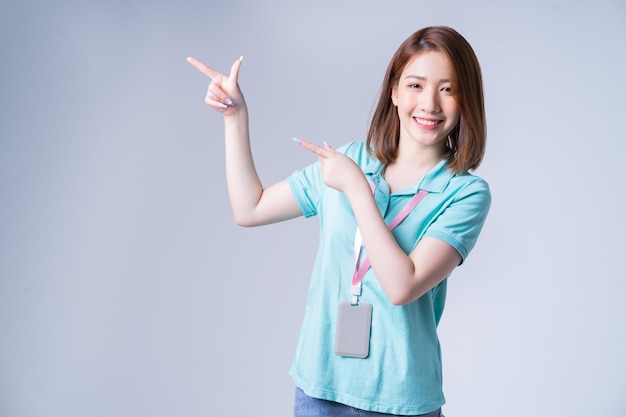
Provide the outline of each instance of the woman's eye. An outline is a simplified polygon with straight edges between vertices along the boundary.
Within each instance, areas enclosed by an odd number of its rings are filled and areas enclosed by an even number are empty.
[[[412,84],[408,86],[411,88],[421,88],[421,85],[419,84]]]
[[[441,91],[449,93],[453,92],[452,91],[451,87],[443,87]]]

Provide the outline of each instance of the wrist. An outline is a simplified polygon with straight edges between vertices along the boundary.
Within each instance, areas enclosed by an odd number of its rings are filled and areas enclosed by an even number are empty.
[[[351,203],[355,203],[362,199],[366,198],[371,198],[372,194],[371,190],[370,185],[365,176],[361,176],[353,182],[352,185],[345,190],[345,193]]]
[[[245,105],[236,105],[241,107],[235,109],[235,111],[229,114],[223,114],[224,121],[228,123],[229,122],[235,122],[235,123],[239,121],[244,120],[244,121],[248,119],[248,113],[246,108]]]

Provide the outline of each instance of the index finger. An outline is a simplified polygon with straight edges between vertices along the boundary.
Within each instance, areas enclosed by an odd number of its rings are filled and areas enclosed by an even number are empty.
[[[304,148],[312,152],[321,157],[323,156],[325,157],[329,155],[329,150],[327,149],[301,139],[298,139],[298,143]]]
[[[221,74],[199,61],[192,57],[188,57],[186,62],[188,62],[201,72],[210,78],[213,79],[219,76]]]

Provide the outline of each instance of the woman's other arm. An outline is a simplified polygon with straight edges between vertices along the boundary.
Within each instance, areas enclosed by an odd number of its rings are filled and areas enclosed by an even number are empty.
[[[360,168],[349,158],[326,145],[322,147],[300,140],[302,146],[319,156],[324,182],[329,186],[345,193],[349,200],[373,269],[381,286],[392,303],[398,305],[410,303],[420,297],[446,278],[461,261],[461,256],[451,245],[439,239],[427,237],[422,239],[408,256],[398,244],[383,219],[372,195],[370,187]]]

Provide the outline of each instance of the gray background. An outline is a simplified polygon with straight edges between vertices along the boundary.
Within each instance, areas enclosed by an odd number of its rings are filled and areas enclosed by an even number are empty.
[[[625,306],[626,290],[623,160],[626,56],[626,6],[621,0],[484,2],[450,1],[330,1],[302,2],[2,0],[0,18],[0,417],[272,416],[291,416],[293,384],[287,374],[303,313],[309,274],[317,242],[317,221],[313,219],[254,229],[236,228],[229,210],[223,171],[223,122],[202,102],[208,81],[184,60],[190,54],[225,72],[239,55],[245,55],[240,80],[250,108],[254,150],[261,177],[268,185],[314,160],[290,140],[294,136],[338,146],[350,140],[364,138],[386,65],[395,49],[412,32],[426,25],[445,24],[457,28],[474,46],[484,73],[489,134],[488,153],[478,173],[489,181],[493,194],[492,211],[475,251],[450,281],[447,309],[441,325],[448,416],[626,416]]]

